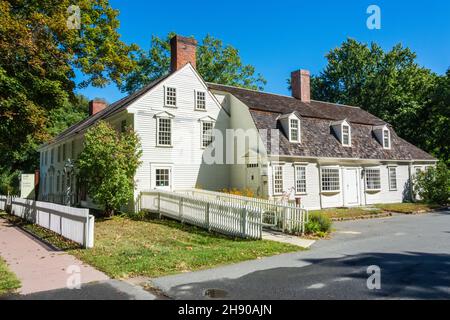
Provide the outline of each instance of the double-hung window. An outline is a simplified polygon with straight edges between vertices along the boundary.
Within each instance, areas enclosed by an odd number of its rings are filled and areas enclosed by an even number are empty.
[[[385,149],[389,149],[390,147],[390,131],[388,130],[383,130],[383,146]]]
[[[195,109],[200,110],[206,110],[206,93],[203,91],[195,91]]]
[[[273,167],[273,179],[274,193],[275,195],[279,195],[283,193],[283,166],[279,165],[277,165]]]
[[[166,118],[160,117],[162,118],[157,118],[157,145],[160,146],[171,146],[172,144],[172,119],[170,118]]]
[[[389,186],[390,190],[397,190],[397,176],[396,167],[390,167],[388,168],[389,178]]]
[[[366,186],[366,190],[371,191],[377,191],[381,189],[381,185],[380,170],[379,168],[369,168],[365,170]]]
[[[301,194],[307,193],[306,192],[306,166],[295,166],[295,183],[296,193]]]
[[[339,168],[321,168],[321,188],[322,192],[339,192],[340,190],[340,177]]]
[[[155,170],[155,186],[158,187],[170,187],[170,169],[168,168],[158,168],[156,169]]]
[[[291,142],[299,142],[300,140],[299,124],[299,120],[297,119],[290,119],[289,126],[290,124],[290,138]]]
[[[350,127],[347,125],[343,125],[342,128],[342,144],[345,146],[350,146],[351,142],[351,138]]]
[[[201,144],[203,148],[205,148],[209,146],[213,141],[213,129],[214,123],[210,121],[202,121],[201,124]]]
[[[177,105],[177,89],[173,87],[165,87],[165,106],[172,107],[176,107]]]

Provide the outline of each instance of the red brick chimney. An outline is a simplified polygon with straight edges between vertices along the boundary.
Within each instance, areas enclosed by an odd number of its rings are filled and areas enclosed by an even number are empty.
[[[195,68],[196,66],[196,51],[197,41],[193,38],[184,37],[177,35],[170,40],[171,50],[171,72],[177,71],[184,66],[189,63]]]
[[[310,72],[307,70],[298,70],[291,73],[291,78],[292,96],[295,98],[308,103],[310,102]]]
[[[101,111],[107,107],[107,104],[105,100],[96,98],[96,99],[90,101],[89,104],[89,116],[91,116]]]

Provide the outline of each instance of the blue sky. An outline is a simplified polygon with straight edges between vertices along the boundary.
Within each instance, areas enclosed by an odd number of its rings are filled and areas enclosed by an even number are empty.
[[[450,1],[444,0],[416,1],[412,0],[380,1],[351,0],[343,1],[245,1],[178,1],[110,0],[112,6],[120,11],[120,33],[124,42],[137,44],[144,49],[149,49],[151,34],[164,36],[170,31],[187,36],[193,36],[200,40],[208,33],[237,48],[244,63],[253,65],[268,80],[264,91],[288,95],[286,81],[291,71],[301,68],[310,70],[312,74],[316,74],[327,64],[324,55],[331,49],[340,45],[348,36],[367,43],[374,41],[387,50],[399,42],[409,47],[418,54],[418,63],[442,75],[450,65]],[[112,103],[125,95],[112,84],[105,88],[88,88],[78,91],[90,98],[101,97]],[[381,10],[381,30],[369,30],[366,26],[367,15],[366,10],[370,4],[378,5]]]

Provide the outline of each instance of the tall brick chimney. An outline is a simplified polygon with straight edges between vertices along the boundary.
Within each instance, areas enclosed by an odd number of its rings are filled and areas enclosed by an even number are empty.
[[[184,37],[177,35],[170,40],[171,50],[171,72],[177,71],[185,65],[189,63],[195,68],[196,66],[196,51],[197,41],[193,38]]]
[[[291,73],[291,78],[292,96],[295,98],[308,103],[310,102],[310,72],[307,70],[298,70]]]
[[[107,107],[107,104],[105,100],[103,99],[95,98],[95,99],[90,101],[89,104],[89,116],[91,116],[101,111]]]

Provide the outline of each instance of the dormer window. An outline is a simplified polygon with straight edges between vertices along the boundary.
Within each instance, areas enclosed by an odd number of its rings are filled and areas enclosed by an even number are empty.
[[[373,128],[374,133],[377,139],[383,148],[384,149],[390,149],[391,147],[391,139],[390,130],[386,124],[384,125],[380,125]]]
[[[383,131],[383,147],[386,149],[390,149],[390,131],[386,129],[384,130]]]
[[[284,114],[278,117],[278,120],[282,126],[283,130],[288,138],[289,142],[294,143],[300,143],[301,141],[301,120],[295,112],[287,114]]]
[[[343,146],[350,147],[352,142],[351,135],[351,127],[347,120],[342,120],[340,121],[336,121],[331,123],[331,126],[336,136]]]
[[[297,119],[290,119],[290,141],[293,142],[298,142],[300,141],[299,132],[299,120]]]

